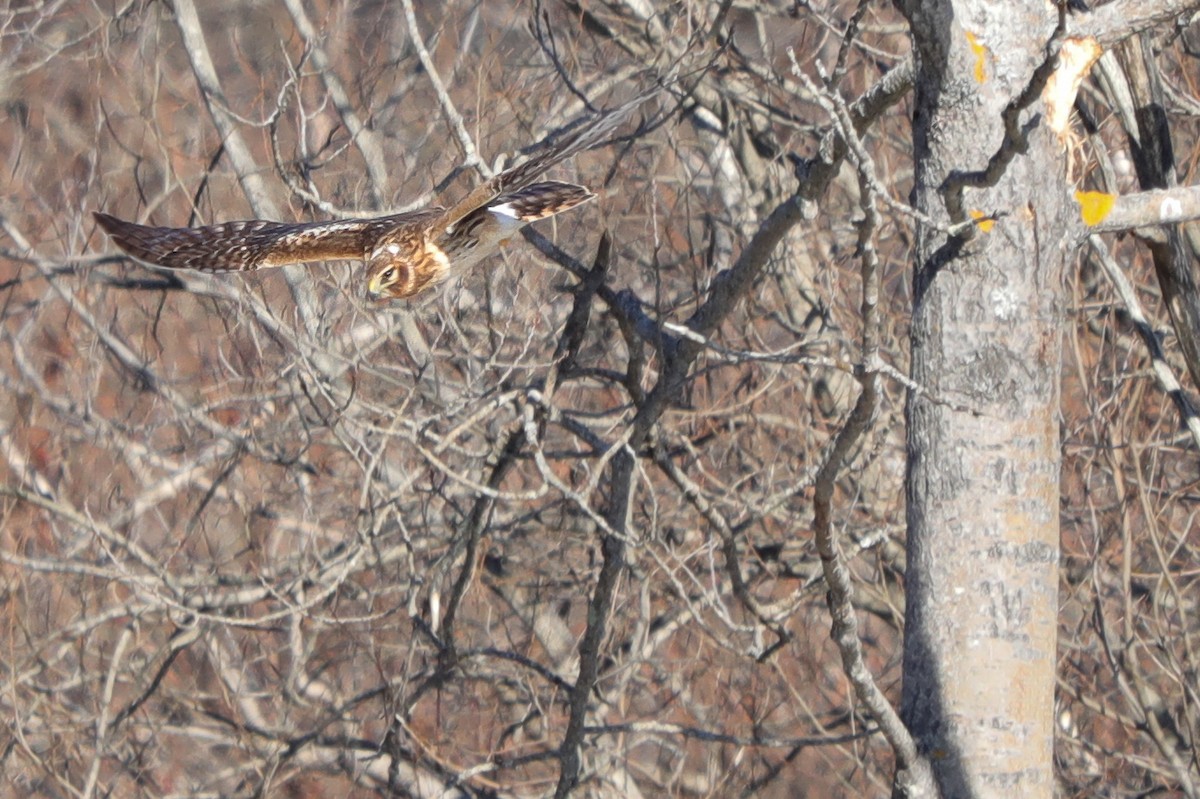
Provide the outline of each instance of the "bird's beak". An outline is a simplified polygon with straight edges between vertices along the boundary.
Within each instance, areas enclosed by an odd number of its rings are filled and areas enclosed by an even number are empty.
[[[376,301],[382,299],[382,290],[380,283],[379,275],[374,275],[369,281],[366,290],[366,295],[369,300]]]

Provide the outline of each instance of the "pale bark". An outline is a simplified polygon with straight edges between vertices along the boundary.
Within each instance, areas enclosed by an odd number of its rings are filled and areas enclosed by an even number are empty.
[[[1028,122],[1039,110],[1037,85],[1057,19],[1048,5],[1007,4],[1002,15],[986,3],[913,3],[908,9],[919,54],[915,118],[916,208],[946,226],[965,222],[972,210],[1001,216],[991,231],[957,238],[929,225],[919,226],[914,284],[911,377],[926,391],[908,401],[908,545],[902,714],[931,764],[943,799],[1009,796],[1049,799],[1053,794],[1053,717],[1058,576],[1059,378],[1061,367],[1062,284],[1070,231],[1063,151],[1044,125]],[[1028,150],[1020,151],[1021,126],[1029,123]]]

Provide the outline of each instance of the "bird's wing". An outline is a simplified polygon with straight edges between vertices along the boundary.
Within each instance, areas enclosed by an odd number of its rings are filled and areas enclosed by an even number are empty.
[[[544,172],[569,157],[599,144],[638,107],[660,90],[655,89],[617,108],[599,115],[578,127],[527,160],[500,173],[476,188],[469,195],[446,211],[433,227],[434,231],[445,231],[476,210],[502,195],[515,193],[535,182]]]
[[[244,271],[331,259],[363,259],[381,235],[400,226],[440,213],[441,208],[376,218],[304,223],[282,223],[259,220],[243,221],[196,228],[151,227],[128,222],[103,213],[94,213],[96,220],[122,250],[140,261],[159,266],[215,272]]]

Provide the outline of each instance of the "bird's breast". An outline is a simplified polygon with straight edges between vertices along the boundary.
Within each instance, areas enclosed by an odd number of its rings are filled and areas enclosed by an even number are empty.
[[[448,279],[452,273],[451,260],[443,249],[432,241],[425,240],[422,247],[414,257],[402,260],[398,265],[400,277],[396,285],[397,294],[401,297],[410,297],[430,286]]]

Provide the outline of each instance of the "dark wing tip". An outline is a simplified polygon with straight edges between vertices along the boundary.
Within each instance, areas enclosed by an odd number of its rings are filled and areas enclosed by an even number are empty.
[[[164,230],[145,226],[130,222],[105,213],[96,211],[93,216],[97,223],[106,233],[117,247],[128,255],[145,263],[172,267],[177,265],[163,261],[172,254],[163,236]]]
[[[143,226],[123,220],[111,215],[94,210],[93,217],[97,223],[120,249],[137,258],[145,258],[147,253],[141,240],[143,237],[137,235]]]
[[[95,220],[105,231],[111,235],[125,223],[121,220],[108,214],[94,210],[93,215]]]

